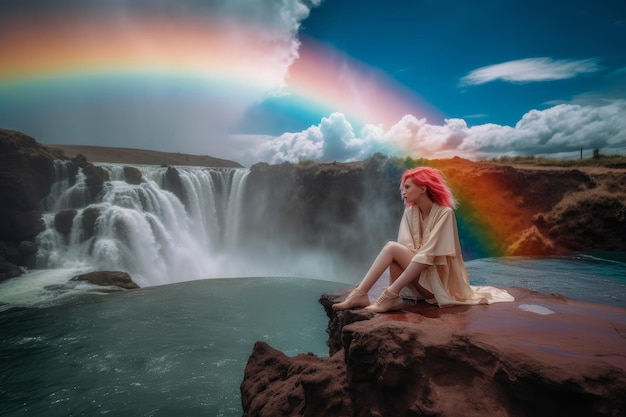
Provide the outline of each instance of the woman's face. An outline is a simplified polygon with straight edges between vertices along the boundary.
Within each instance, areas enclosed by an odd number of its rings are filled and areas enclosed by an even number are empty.
[[[407,203],[416,203],[420,197],[425,191],[425,187],[423,186],[416,185],[411,178],[407,178],[402,187],[402,196]]]

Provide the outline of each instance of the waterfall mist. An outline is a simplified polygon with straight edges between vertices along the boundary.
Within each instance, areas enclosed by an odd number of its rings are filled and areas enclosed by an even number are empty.
[[[294,201],[294,190],[277,184],[264,186],[248,181],[250,169],[223,168],[135,166],[131,167],[112,164],[98,164],[97,168],[106,180],[94,186],[91,177],[68,161],[56,161],[57,181],[43,204],[46,230],[38,236],[37,268],[82,270],[118,270],[128,272],[140,286],[151,286],[198,279],[253,276],[292,276],[346,282],[355,282],[361,272],[341,249],[343,242],[357,241],[362,230],[353,230],[349,222],[343,224],[325,216],[323,209],[310,225],[300,224],[305,202]],[[314,236],[310,232],[310,227],[317,222],[327,223]],[[283,204],[290,206],[287,212],[276,208]],[[363,215],[355,212],[351,216],[358,218]],[[329,234],[324,229],[336,231]]]

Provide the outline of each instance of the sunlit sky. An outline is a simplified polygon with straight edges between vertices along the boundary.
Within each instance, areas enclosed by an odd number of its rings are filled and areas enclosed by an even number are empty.
[[[433,158],[459,156],[474,159],[510,155],[578,156],[582,147],[587,157],[597,148],[602,154],[626,154],[626,3],[617,0],[573,1],[339,0],[303,0],[131,1],[61,0],[57,2],[5,0],[0,4],[0,127],[24,132],[47,144],[79,144],[138,148],[207,155],[234,160],[248,166],[261,161],[276,163],[306,159],[345,161],[363,159],[378,151],[391,155]]]

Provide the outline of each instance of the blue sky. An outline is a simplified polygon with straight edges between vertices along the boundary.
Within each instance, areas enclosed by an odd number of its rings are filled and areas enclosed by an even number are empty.
[[[138,40],[155,52],[161,47],[142,31],[141,16],[149,15],[195,17],[211,25],[215,16],[250,27],[264,28],[257,37],[241,33],[244,44],[237,44],[241,55],[254,57],[261,73],[275,72],[276,85],[266,85],[265,91],[250,91],[244,86],[230,86],[239,93],[227,96],[203,85],[193,86],[195,79],[127,77],[121,82],[102,78],[97,86],[64,78],[41,90],[36,84],[0,87],[0,127],[21,130],[44,143],[73,143],[142,148],[209,155],[236,160],[247,166],[260,161],[276,163],[306,159],[347,161],[361,159],[379,151],[393,155],[434,158],[458,156],[476,159],[510,155],[543,155],[575,158],[583,147],[588,157],[597,148],[604,154],[626,153],[626,2],[615,0],[498,1],[414,0],[359,1],[353,0],[218,0],[207,2],[188,0],[114,0],[104,3],[93,0],[60,0],[51,7],[49,3],[6,0],[0,6],[0,37],[7,21],[20,19],[25,32],[53,14],[71,18],[66,27],[76,26],[77,39],[90,27],[80,23],[92,16],[110,15],[124,24],[110,28],[128,34],[129,44]],[[421,99],[432,111],[422,114],[407,113],[384,125],[376,121],[358,120],[331,102],[318,107],[289,92],[289,72],[303,63],[308,44],[324,45],[346,67],[358,67],[383,76],[375,80],[384,89],[390,83]],[[251,49],[268,29],[275,36],[261,52]],[[234,33],[224,33],[224,43],[231,42]],[[322,70],[313,66],[309,73]]]
[[[328,44],[355,60],[384,72],[438,110],[438,115],[423,122],[403,121],[411,128],[383,132],[379,135],[389,142],[401,143],[392,152],[414,156],[439,157],[461,156],[474,159],[511,155],[541,155],[570,158],[579,156],[581,147],[589,157],[595,148],[606,154],[626,154],[626,52],[626,3],[618,1],[472,1],[338,1],[328,0],[312,10],[309,17],[303,21],[299,33],[303,46],[311,39]],[[304,141],[307,145],[315,141],[307,138],[322,136],[314,128],[300,133],[287,134],[275,140],[274,151]],[[357,141],[363,136],[353,121],[350,129],[344,129],[343,142]],[[275,163],[308,152],[276,153]],[[266,101],[264,106],[278,107],[281,100],[288,104],[289,96]],[[332,155],[309,151],[314,158],[332,159]],[[439,145],[450,142],[450,138],[462,143],[458,146]],[[315,122],[313,118],[319,115],[300,120],[302,125]],[[266,132],[275,136],[277,126],[272,124]],[[352,152],[356,160],[365,153]],[[377,149],[361,142],[362,148]]]
[[[301,33],[332,44],[356,59],[384,70],[406,86],[414,90],[449,117],[465,118],[469,124],[490,123],[513,125],[530,109],[544,109],[556,103],[584,102],[585,97],[606,92],[606,96],[626,97],[626,52],[626,3],[618,1],[535,1],[434,1],[349,1],[327,1],[312,11],[310,17],[304,21]],[[520,72],[521,80],[506,79],[506,69],[493,66],[524,60],[526,65]],[[492,74],[481,81],[470,76],[485,67],[492,67]],[[559,64],[570,66],[568,71],[557,74]]]
[[[462,119],[469,128],[476,127],[476,136],[484,132],[482,145],[457,154],[468,157],[478,154],[488,157],[525,154],[571,157],[578,156],[581,146],[589,156],[595,147],[609,154],[626,152],[625,125],[619,120],[625,117],[623,101],[626,97],[626,4],[618,1],[445,1],[348,1],[323,1],[302,24],[300,34],[305,45],[308,37],[330,44],[355,59],[385,72],[416,93],[441,112],[441,117],[428,120],[428,124],[445,125],[445,119]],[[595,123],[603,125],[586,133],[581,132]],[[455,151],[438,153],[442,156],[452,156]],[[414,148],[410,155],[419,156],[421,152]],[[575,131],[564,132],[563,126]]]

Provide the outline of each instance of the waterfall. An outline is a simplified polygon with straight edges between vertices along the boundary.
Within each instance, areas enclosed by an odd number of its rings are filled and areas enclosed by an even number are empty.
[[[141,174],[140,178],[132,180],[127,175],[128,167],[112,164],[98,164],[97,168],[109,178],[100,186],[93,188],[83,170],[72,171],[73,164],[64,161],[56,161],[57,180],[48,197],[43,201],[45,229],[38,237],[37,267],[50,269],[69,268],[89,270],[119,270],[128,272],[141,287],[220,276],[219,261],[238,248],[239,241],[241,213],[248,169],[223,168],[134,166]]]

